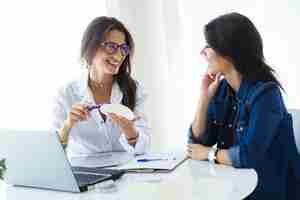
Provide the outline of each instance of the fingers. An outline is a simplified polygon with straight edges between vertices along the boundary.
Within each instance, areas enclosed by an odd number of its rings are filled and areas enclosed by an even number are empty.
[[[191,144],[188,144],[187,147],[187,156],[191,158],[194,156],[192,156],[193,154],[193,148]]]
[[[108,115],[112,120],[117,122],[120,123],[125,124],[129,124],[138,120],[142,118],[139,116],[134,117],[132,120],[128,120],[127,118],[120,115],[118,115],[114,113],[108,113]]]
[[[112,113],[108,113],[108,115],[112,121],[114,123],[118,125],[122,132],[126,137],[130,145],[134,145],[136,143],[138,135],[138,133],[136,130],[132,120],[128,120],[128,119],[119,115]]]
[[[195,160],[203,160],[207,159],[207,155],[208,147],[205,146],[200,144],[188,144],[187,147],[187,156],[192,159]]]
[[[112,113],[108,113],[109,116],[113,122],[123,127],[125,127],[130,126],[133,122],[133,120],[129,120],[126,118],[122,116]],[[133,119],[136,120],[138,119]]]
[[[217,74],[206,72],[206,73],[205,77],[211,81],[220,81],[222,79],[222,75],[224,75],[220,72],[217,73]]]
[[[191,144],[186,145],[189,147],[195,147],[200,145],[198,144],[191,143]]]
[[[199,146],[198,144],[188,144],[187,146],[187,150],[188,152],[192,152],[192,151],[197,149],[197,146],[199,149],[198,145]]]
[[[210,73],[207,69],[203,77],[203,79],[210,81],[213,81],[215,76],[215,75],[211,73]]]
[[[77,104],[73,106],[73,108],[81,111],[84,112],[85,115],[89,115],[88,106],[89,105],[81,104]]]
[[[73,110],[70,112],[70,116],[73,120],[74,119],[78,121],[86,120],[87,119],[87,115],[77,110]]]
[[[87,119],[90,115],[88,111],[87,110],[86,106],[82,104],[74,104],[70,112],[70,116],[71,120],[76,121],[76,122],[79,121],[87,120]]]
[[[222,75],[222,73],[220,72],[216,74],[215,79],[216,82],[219,83],[221,79]]]
[[[208,76],[210,80],[214,81],[216,77],[216,75],[211,73],[209,73]]]
[[[220,72],[215,75],[213,75],[214,79],[212,82],[212,84],[214,89],[215,92],[220,83],[222,77],[222,73]]]
[[[190,149],[193,149],[198,148],[202,145],[200,144],[189,144],[186,146]]]
[[[203,76],[202,81],[203,82],[207,85],[208,85],[215,80],[207,73]]]
[[[135,116],[137,117],[133,117],[135,118],[130,121],[134,122],[139,120],[143,117],[140,116]]]
[[[192,153],[192,149],[188,147],[187,150],[188,155],[190,155]]]
[[[112,113],[108,113],[109,118],[114,122],[112,123],[120,124],[120,120],[118,116],[116,114]]]
[[[194,159],[194,154],[195,154],[190,146],[188,146],[187,151],[187,156],[192,159]]]

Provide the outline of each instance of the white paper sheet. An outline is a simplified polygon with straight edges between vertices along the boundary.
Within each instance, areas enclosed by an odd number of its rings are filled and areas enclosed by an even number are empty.
[[[132,160],[128,163],[117,168],[119,169],[132,170],[136,170],[141,172],[149,170],[150,173],[152,169],[153,171],[162,170],[168,171],[172,170],[178,165],[184,161],[186,157],[184,154],[161,153],[160,153],[151,153],[143,155],[137,156]],[[138,161],[142,159],[150,160],[145,162],[140,162]],[[154,159],[159,159],[157,160]]]
[[[109,152],[107,153],[99,153],[87,156],[83,155],[84,156],[73,157],[69,159],[70,162],[72,166],[89,167],[108,167],[122,165],[127,163],[134,158],[134,155],[130,154],[126,152]]]

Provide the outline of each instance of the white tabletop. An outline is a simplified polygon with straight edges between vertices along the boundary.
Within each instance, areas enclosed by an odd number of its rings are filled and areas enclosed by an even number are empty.
[[[194,199],[200,200],[209,199],[242,199],[249,195],[255,188],[257,183],[257,175],[255,171],[251,169],[236,169],[231,167],[220,165],[212,165],[205,161],[197,161],[187,160],[173,172],[166,174],[126,174],[119,180],[114,183],[112,182],[101,183],[97,185],[96,189],[88,192],[78,194],[74,193],[59,192],[47,190],[10,186],[0,181],[0,200],[14,200],[29,199],[33,200],[37,199],[50,200],[118,200],[123,200],[127,199],[134,200],[146,200],[173,199],[171,200]]]

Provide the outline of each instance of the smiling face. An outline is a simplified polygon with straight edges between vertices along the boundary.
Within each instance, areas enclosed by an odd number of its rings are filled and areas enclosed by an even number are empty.
[[[117,30],[113,30],[107,33],[104,41],[100,46],[96,52],[95,56],[92,60],[92,66],[91,66],[96,73],[100,73],[102,75],[110,76],[118,74],[120,67],[125,59],[129,52],[126,42],[124,33],[121,32]]]

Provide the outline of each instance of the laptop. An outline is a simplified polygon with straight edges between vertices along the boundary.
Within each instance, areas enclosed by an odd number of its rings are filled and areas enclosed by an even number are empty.
[[[14,130],[0,129],[0,158],[5,158],[6,162],[7,170],[5,174],[5,182],[12,185],[18,186],[22,186],[39,188],[55,190],[73,192],[83,192],[94,188],[97,183],[111,179],[115,180],[122,176],[125,173],[121,170],[111,170],[99,168],[79,168],[81,167],[72,168],[68,160],[65,152],[60,142],[57,134],[47,131]]]

